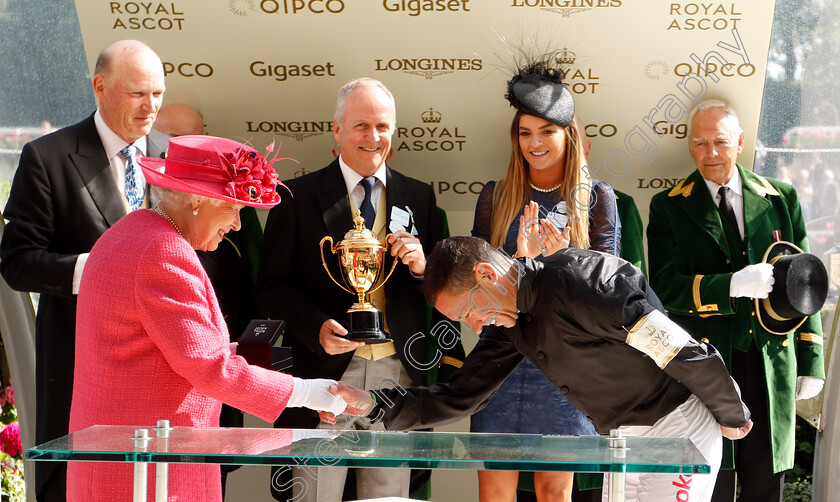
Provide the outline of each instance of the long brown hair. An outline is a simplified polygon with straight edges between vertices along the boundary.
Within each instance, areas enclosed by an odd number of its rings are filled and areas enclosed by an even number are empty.
[[[589,232],[589,210],[592,183],[586,165],[582,142],[575,127],[571,125],[563,128],[566,137],[565,166],[561,194],[566,203],[569,219],[568,225],[571,229],[571,247],[588,249],[590,245]],[[494,192],[490,244],[496,248],[503,245],[512,222],[519,212],[530,199],[531,192],[528,173],[528,166],[519,144],[519,121],[524,112],[518,111],[513,119],[510,130],[512,149],[507,175],[498,182]]]

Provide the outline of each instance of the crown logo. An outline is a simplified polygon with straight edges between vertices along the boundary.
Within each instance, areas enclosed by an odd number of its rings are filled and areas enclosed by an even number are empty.
[[[422,113],[421,116],[423,123],[440,123],[442,116],[439,112],[435,111],[431,108],[427,111]]]
[[[553,56],[558,64],[563,65],[573,65],[576,59],[576,54],[572,51],[564,47],[564,48],[555,52]]]

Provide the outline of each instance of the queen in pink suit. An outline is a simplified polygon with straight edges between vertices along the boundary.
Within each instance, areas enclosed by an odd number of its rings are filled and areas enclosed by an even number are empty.
[[[229,350],[227,329],[210,282],[194,250],[214,250],[228,231],[239,229],[239,210],[245,205],[267,208],[281,201],[275,189],[279,179],[268,160],[250,147],[231,140],[206,136],[183,136],[171,139],[166,160],[147,158],[137,159],[158,203],[154,209],[141,209],[128,214],[104,234],[94,246],[84,267],[78,300],[74,384],[70,422],[70,433],[94,425],[132,425],[153,427],[158,419],[168,419],[173,426],[218,426],[222,401],[272,423],[286,407],[303,406],[317,410],[344,411],[345,403],[328,392],[331,380],[303,380],[251,365]],[[69,501],[131,501],[132,464],[76,463],[69,464],[67,493]],[[170,501],[221,501],[220,470],[216,465],[170,465]]]

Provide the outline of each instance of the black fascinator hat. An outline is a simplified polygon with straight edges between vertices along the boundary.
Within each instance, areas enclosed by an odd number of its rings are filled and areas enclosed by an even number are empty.
[[[571,94],[562,80],[563,73],[548,54],[542,60],[530,63],[521,68],[508,82],[506,97],[512,106],[523,113],[536,116],[562,127],[566,127],[571,124],[574,116],[574,101]]]

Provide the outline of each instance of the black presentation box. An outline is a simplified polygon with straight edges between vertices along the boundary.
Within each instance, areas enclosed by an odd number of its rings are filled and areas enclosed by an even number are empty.
[[[292,366],[291,349],[287,347],[277,347],[273,346],[285,329],[286,323],[282,320],[255,320],[251,321],[238,341],[237,354],[242,356],[250,363],[272,370],[281,371]]]

